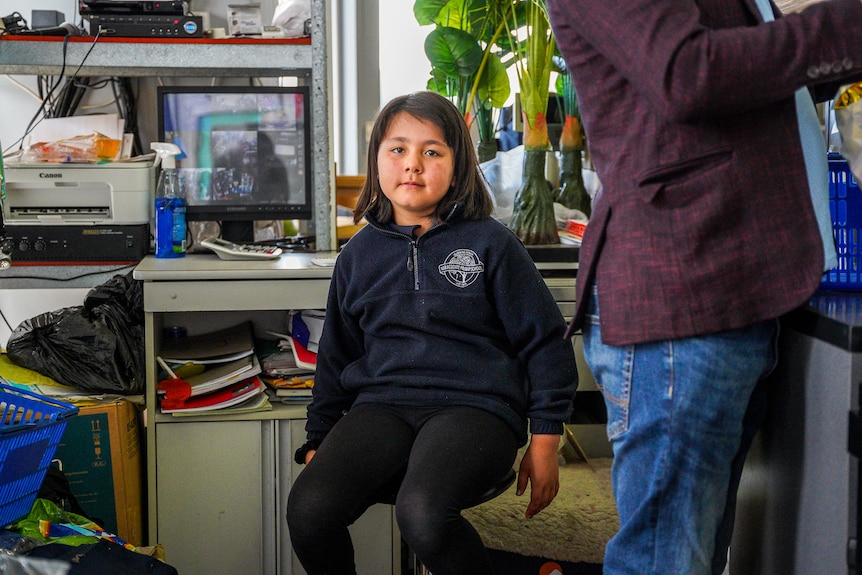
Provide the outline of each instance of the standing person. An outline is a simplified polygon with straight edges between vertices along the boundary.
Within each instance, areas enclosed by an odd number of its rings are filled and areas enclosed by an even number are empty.
[[[586,357],[604,394],[609,413],[608,432],[614,450],[613,487],[622,526],[606,548],[605,574],[717,575],[725,568],[742,463],[766,407],[762,380],[776,364],[777,317],[801,305],[816,291],[824,271],[836,264],[828,207],[826,149],[811,97],[833,98],[840,83],[851,82],[862,74],[862,4],[857,0],[830,0],[784,16],[766,0],[546,0],[553,29],[576,86],[590,153],[603,185],[580,249],[576,315],[569,330],[583,329]]]
[[[479,535],[460,513],[470,502],[500,482],[512,467],[518,448],[526,443],[528,421],[532,436],[519,469],[517,492],[523,494],[529,481],[532,494],[525,513],[530,518],[550,504],[559,488],[557,450],[578,383],[572,344],[564,337],[565,320],[522,243],[505,226],[490,218],[492,206],[466,124],[454,104],[430,91],[397,97],[381,110],[370,137],[366,181],[355,210],[355,219],[369,221],[344,247],[334,268],[306,430],[308,441],[297,453],[297,462],[308,464],[294,484],[289,497],[287,519],[295,553],[309,575],[354,573],[353,549],[347,528],[384,492],[398,487],[395,511],[401,535],[434,575],[491,573],[491,566]]]

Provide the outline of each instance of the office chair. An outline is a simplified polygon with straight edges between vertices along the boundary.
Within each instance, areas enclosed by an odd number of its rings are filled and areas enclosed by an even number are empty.
[[[482,494],[474,501],[467,505],[467,508],[477,506],[493,499],[505,492],[516,480],[517,474],[514,469],[510,469],[502,480]],[[382,494],[377,498],[377,502],[383,504],[394,505],[396,500],[398,490],[397,487]],[[432,575],[416,556],[413,555],[414,575]]]

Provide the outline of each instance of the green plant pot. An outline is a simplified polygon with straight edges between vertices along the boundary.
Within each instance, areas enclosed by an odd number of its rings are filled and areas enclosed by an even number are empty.
[[[560,187],[557,192],[556,201],[568,208],[579,210],[589,217],[591,213],[591,199],[586,191],[583,178],[581,150],[575,148],[561,149],[560,158]]]
[[[513,214],[509,226],[526,245],[541,245],[558,244],[559,240],[553,206],[553,192],[545,177],[546,150],[529,150],[525,150],[522,184],[514,199]]]
[[[483,163],[495,159],[497,152],[497,144],[496,139],[492,141],[482,141],[477,144],[477,154],[479,163]]]

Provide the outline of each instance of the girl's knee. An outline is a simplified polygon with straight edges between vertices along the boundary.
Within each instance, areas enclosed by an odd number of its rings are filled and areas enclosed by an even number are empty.
[[[422,502],[415,499],[404,502],[400,501],[396,506],[396,519],[402,535],[413,550],[424,548],[435,548],[444,537],[449,525],[461,516],[457,511],[448,511],[440,505],[440,501],[427,500]]]
[[[311,535],[325,525],[329,525],[335,519],[336,509],[332,509],[332,502],[317,489],[312,486],[306,490],[302,485],[297,483],[288,496],[286,515],[288,527],[291,533],[301,533]]]

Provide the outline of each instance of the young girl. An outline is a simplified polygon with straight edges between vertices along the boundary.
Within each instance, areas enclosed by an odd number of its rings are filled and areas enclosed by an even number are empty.
[[[518,448],[527,442],[527,421],[532,435],[518,472],[517,494],[532,486],[526,517],[531,517],[551,503],[558,490],[557,447],[577,389],[577,373],[571,342],[563,337],[566,325],[553,298],[523,245],[505,226],[490,218],[492,203],[481,176],[468,128],[454,104],[433,92],[420,92],[393,99],[379,114],[370,138],[366,182],[357,204],[355,219],[369,222],[345,245],[334,269],[318,356],[313,399],[308,408],[307,443],[296,453],[297,462],[309,464],[296,479],[289,497],[287,517],[293,549],[309,575],[355,573],[352,544],[347,529],[383,493],[397,488],[396,516],[403,539],[434,575],[491,573],[491,566],[479,535],[459,512],[502,479],[512,467]]]

